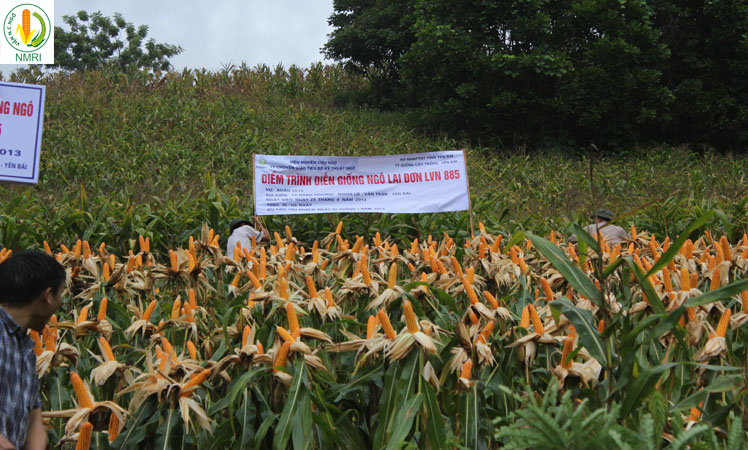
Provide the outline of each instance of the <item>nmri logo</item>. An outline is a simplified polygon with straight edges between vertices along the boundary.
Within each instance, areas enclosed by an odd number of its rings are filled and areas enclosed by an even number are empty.
[[[0,59],[2,63],[53,63],[53,46],[49,45],[44,48],[46,43],[53,38],[53,24],[49,16],[53,14],[52,2],[42,0],[35,3],[22,3],[10,2],[2,1],[3,6],[2,11],[7,11],[2,22],[2,31],[5,41],[0,49]]]

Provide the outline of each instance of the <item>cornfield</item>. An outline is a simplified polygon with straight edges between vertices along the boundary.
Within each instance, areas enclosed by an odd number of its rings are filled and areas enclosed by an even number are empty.
[[[606,448],[676,447],[701,438],[710,446],[741,445],[745,440],[748,304],[748,235],[735,242],[707,233],[693,241],[687,235],[709,219],[706,214],[673,243],[633,229],[631,241],[613,246],[597,241],[577,227],[579,246],[567,245],[556,231],[546,238],[523,232],[507,237],[487,231],[483,224],[471,239],[459,243],[447,235],[401,243],[377,234],[371,241],[344,234],[344,224],[312,244],[297,240],[288,226],[267,244],[235,251],[233,260],[225,257],[219,236],[206,226],[185,246],[161,255],[151,253],[149,239],[140,235],[127,255],[110,254],[106,243],[81,242],[53,249],[44,241],[44,248],[64,265],[69,275],[64,305],[41,335],[34,334],[45,416],[57,445],[102,448],[342,448],[497,448],[522,442],[550,442],[567,449],[572,436],[549,415],[560,394],[572,411],[595,407],[615,416],[607,428],[591,429],[585,438]],[[596,413],[577,422],[593,423]]]

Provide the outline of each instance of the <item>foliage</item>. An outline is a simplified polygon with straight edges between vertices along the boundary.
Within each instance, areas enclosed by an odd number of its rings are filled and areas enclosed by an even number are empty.
[[[431,0],[411,0],[399,3],[399,20],[382,24],[370,19],[364,28],[358,24],[380,14],[377,2],[362,2],[352,9],[347,2],[336,5],[330,23],[335,27],[328,45],[337,45],[342,36],[358,45],[348,47],[345,53],[328,52],[328,56],[364,66],[379,55],[404,76],[389,85],[409,95],[423,126],[457,135],[486,140],[505,146],[586,145],[591,142],[611,147],[630,147],[633,143],[668,142],[673,146],[685,142],[741,151],[747,141],[745,102],[740,101],[748,92],[747,78],[748,62],[748,2],[719,1],[710,3],[661,1],[573,0],[552,3],[544,0],[508,1],[492,4],[479,1]],[[387,35],[393,39],[372,42],[367,36]],[[402,24],[410,24],[409,33],[403,32]],[[401,25],[394,33],[393,23]]]
[[[721,238],[708,246],[709,235],[690,242],[685,237],[708,220],[708,214],[680,231],[684,239],[660,242],[641,232],[627,246],[610,249],[578,230],[579,248],[523,232],[504,237],[486,228],[462,246],[446,232],[441,239],[408,242],[377,234],[371,239],[350,235],[344,222],[318,242],[303,242],[288,226],[267,245],[255,246],[231,260],[225,258],[216,233],[203,225],[185,247],[158,253],[141,235],[128,253],[114,253],[108,244],[82,241],[49,249],[67,269],[71,280],[59,316],[39,338],[37,349],[45,412],[61,445],[73,440],[81,422],[93,422],[99,448],[113,447],[292,448],[419,448],[591,448],[661,448],[664,440],[672,447],[738,448],[747,440],[742,421],[748,408],[745,396],[745,345],[748,329],[748,236],[732,244]],[[74,384],[73,372],[88,380],[93,402],[89,407]],[[119,411],[119,434],[104,430]],[[187,384],[197,373],[205,375],[194,390]],[[726,278],[718,289],[714,279],[720,269]],[[672,276],[685,270],[689,277]]]
[[[407,50],[414,38],[412,7],[410,0],[378,0],[374,1],[358,0],[334,0],[333,4],[334,12],[327,21],[334,29],[322,50],[326,57],[344,62],[347,68],[363,75],[371,82],[372,94],[369,101],[378,106],[396,100],[394,96],[399,87],[401,78],[398,60]]]
[[[168,71],[171,67],[170,58],[182,52],[182,47],[161,43],[157,43],[152,39],[146,40],[149,26],[143,25],[137,27],[126,21],[120,13],[115,13],[112,18],[104,16],[99,12],[89,13],[81,9],[76,15],[64,15],[63,22],[71,29],[67,30],[55,26],[55,64],[51,66],[73,71],[96,69],[108,65],[112,65],[122,70],[143,69]]]

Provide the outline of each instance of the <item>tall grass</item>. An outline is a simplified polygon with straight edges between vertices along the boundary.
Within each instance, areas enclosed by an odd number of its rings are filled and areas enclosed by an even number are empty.
[[[685,148],[661,147],[608,156],[554,149],[531,152],[475,147],[444,137],[421,134],[408,112],[380,112],[344,104],[350,92],[363,88],[365,81],[336,66],[315,65],[307,67],[230,66],[221,71],[190,70],[166,73],[120,72],[108,69],[79,73],[42,73],[37,70],[16,71],[9,80],[48,85],[40,183],[37,187],[0,186],[0,206],[3,210],[1,244],[14,247],[38,245],[40,238],[60,242],[93,235],[114,242],[133,231],[150,235],[158,248],[178,245],[205,220],[222,234],[229,219],[251,213],[251,157],[252,153],[356,155],[395,154],[461,148],[467,149],[475,218],[504,231],[566,229],[571,221],[585,221],[590,211],[604,205],[622,216],[622,224],[643,226],[662,238],[710,208],[725,212],[706,225],[737,239],[748,227],[745,185],[748,157],[699,153]],[[445,229],[465,233],[469,222],[465,214],[439,214],[428,216],[360,216],[353,220],[362,226],[354,231],[365,235],[373,227],[392,227],[391,233],[405,237],[439,233]],[[327,218],[298,216],[268,218],[270,225],[289,224],[299,232],[311,234],[339,220],[336,214]]]

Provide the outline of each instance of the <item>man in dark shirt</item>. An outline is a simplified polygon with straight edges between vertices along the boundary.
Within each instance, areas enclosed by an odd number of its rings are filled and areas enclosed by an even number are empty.
[[[63,267],[53,258],[45,253],[33,251],[24,251],[13,254],[0,265],[0,450],[21,449],[33,450],[46,448],[48,439],[42,420],[39,387],[33,341],[28,335],[29,329],[41,332],[52,315],[60,305],[66,273]]]

